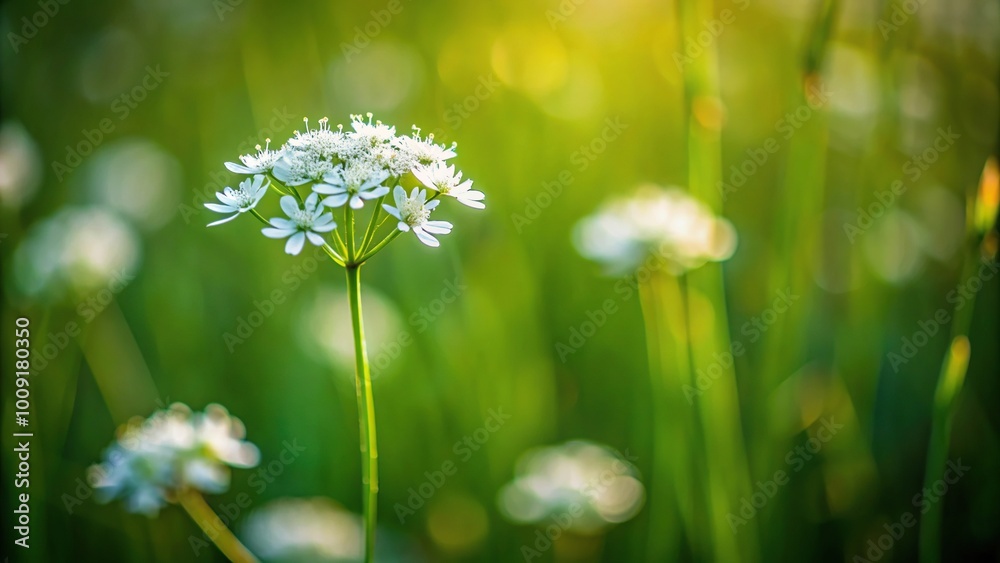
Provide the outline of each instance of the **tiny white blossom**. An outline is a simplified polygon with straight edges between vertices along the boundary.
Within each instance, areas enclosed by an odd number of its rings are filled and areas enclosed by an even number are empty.
[[[355,131],[354,137],[359,143],[360,147],[374,147],[380,144],[387,143],[395,138],[395,127],[384,124],[380,121],[376,121],[372,124],[373,114],[370,112],[366,114],[368,121],[364,122],[363,115],[352,115],[352,127]]]
[[[285,248],[286,253],[296,255],[300,253],[307,238],[314,245],[321,246],[325,243],[320,233],[328,233],[336,228],[332,213],[322,213],[325,209],[319,205],[319,195],[314,192],[308,196],[302,209],[293,196],[283,196],[280,201],[280,206],[289,218],[275,218],[270,221],[272,227],[266,227],[261,231],[266,237],[275,239],[288,238]]]
[[[306,151],[320,158],[328,160],[335,158],[341,158],[343,153],[348,146],[348,140],[342,130],[342,125],[335,131],[330,128],[328,118],[320,118],[318,129],[309,129],[308,118],[304,118],[306,133],[295,131],[295,137],[287,141],[287,146],[292,150]]]
[[[211,223],[207,226],[215,226],[233,220],[241,214],[254,208],[262,199],[270,186],[270,182],[265,176],[258,174],[251,179],[247,178],[241,182],[237,191],[227,186],[223,192],[217,192],[216,196],[221,203],[206,203],[204,207],[219,213],[232,213],[228,217]]]
[[[208,405],[203,413],[194,413],[185,405],[177,403],[144,419],[135,418],[123,429],[115,443],[105,453],[105,462],[90,468],[98,499],[105,502],[118,497],[124,498],[128,511],[152,515],[184,489],[195,489],[203,492],[218,493],[228,489],[230,478],[229,467],[254,467],[259,461],[259,450],[252,444],[243,440],[245,432],[242,422],[232,416],[220,405]]]
[[[442,162],[438,162],[431,165],[419,167],[413,170],[414,176],[427,187],[447,196],[454,197],[461,203],[473,208],[484,209],[486,205],[481,201],[486,197],[483,192],[471,189],[472,180],[462,181],[462,172],[456,172],[454,165],[448,167]]]
[[[400,151],[405,153],[419,166],[427,166],[445,161],[456,156],[455,149],[458,143],[453,143],[450,148],[433,142],[434,137],[432,133],[425,137],[420,137],[420,128],[413,126],[414,133],[408,137],[400,137],[394,140]]]
[[[314,186],[314,192],[328,196],[321,201],[322,205],[333,208],[342,206],[349,201],[352,209],[361,209],[363,205],[363,200],[376,199],[389,193],[389,188],[381,185],[391,174],[387,171],[373,168],[369,164],[358,162],[349,162],[345,166],[337,168],[324,177],[323,182]]]
[[[259,144],[255,147],[258,152],[256,155],[252,154],[242,155],[239,157],[243,164],[228,162],[225,163],[226,168],[235,173],[240,174],[256,174],[266,172],[271,170],[275,163],[281,156],[281,150],[273,151],[269,149],[270,139],[268,138],[263,149]]]
[[[426,201],[426,190],[414,188],[408,197],[402,186],[396,186],[393,193],[395,202],[395,207],[383,203],[383,208],[391,215],[399,220],[397,226],[400,231],[407,232],[412,230],[419,240],[428,246],[437,247],[440,243],[433,235],[441,235],[450,233],[453,227],[451,223],[444,221],[429,221],[430,212],[441,202],[438,200]]]

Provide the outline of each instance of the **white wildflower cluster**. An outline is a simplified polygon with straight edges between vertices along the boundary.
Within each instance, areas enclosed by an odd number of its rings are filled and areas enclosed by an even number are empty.
[[[354,563],[364,561],[364,531],[361,517],[348,511],[329,499],[318,497],[314,498],[284,498],[273,501],[251,514],[241,534],[256,554],[267,560]]]
[[[580,533],[594,533],[612,524],[624,522],[635,516],[644,504],[645,488],[637,477],[639,473],[633,464],[605,446],[582,440],[574,440],[561,444],[532,450],[523,455],[517,465],[515,478],[501,489],[498,495],[499,508],[504,515],[515,522],[527,524],[549,524],[556,521],[562,529]]]
[[[98,499],[105,502],[122,497],[129,511],[154,515],[168,502],[175,501],[179,493],[187,489],[210,493],[222,493],[228,489],[230,481],[230,467],[250,468],[258,463],[260,455],[256,446],[244,440],[245,428],[240,420],[231,416],[224,407],[216,404],[208,405],[203,413],[194,413],[184,404],[176,403],[164,410],[158,411],[147,419],[135,418],[122,428],[116,441],[105,451],[105,462],[91,467],[91,480],[96,483],[95,490]]]
[[[269,142],[256,153],[240,156],[241,163],[227,162],[226,166],[231,172],[253,176],[241,182],[238,191],[231,188],[217,194],[220,203],[205,204],[210,210],[228,215],[210,226],[226,222],[248,211],[269,224],[262,232],[268,238],[287,239],[285,250],[290,254],[299,254],[307,241],[317,246],[327,245],[326,237],[338,227],[332,212],[347,205],[353,213],[362,210],[368,201],[380,201],[392,191],[392,204],[385,203],[374,211],[376,216],[383,210],[394,218],[399,231],[412,233],[427,246],[440,246],[435,235],[449,234],[453,226],[449,222],[430,219],[431,213],[439,203],[438,196],[451,197],[470,207],[483,209],[484,193],[472,189],[472,181],[462,179],[462,172],[444,163],[456,155],[454,144],[450,147],[435,143],[432,135],[422,137],[418,128],[409,136],[397,135],[395,128],[373,119],[370,113],[365,117],[354,115],[348,131],[342,126],[331,128],[326,118],[319,120],[319,127],[310,129],[307,118],[305,132],[297,131],[280,149],[272,150]],[[280,207],[286,216],[266,221],[255,210],[270,187],[281,194]],[[299,188],[307,185],[310,193],[300,194]]]
[[[678,274],[698,267],[710,261],[721,261],[730,257],[735,250],[737,239],[735,230],[729,221],[716,215],[704,204],[681,189],[648,185],[640,188],[632,196],[617,198],[607,202],[593,214],[581,220],[574,231],[574,242],[581,255],[605,265],[610,272],[619,273],[635,269],[650,253],[667,261],[673,273]]]

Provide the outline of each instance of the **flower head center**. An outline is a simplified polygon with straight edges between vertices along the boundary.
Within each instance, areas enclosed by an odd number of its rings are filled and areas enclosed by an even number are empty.
[[[416,199],[407,199],[402,206],[401,212],[404,222],[411,226],[421,225],[429,219],[430,212],[423,203]]]

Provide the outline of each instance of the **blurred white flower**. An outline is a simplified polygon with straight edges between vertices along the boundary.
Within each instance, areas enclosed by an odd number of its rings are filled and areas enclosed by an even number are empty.
[[[153,515],[163,506],[177,497],[177,493],[187,488],[210,493],[221,493],[228,489],[230,481],[230,467],[253,468],[259,461],[259,451],[253,444],[244,441],[245,429],[241,421],[233,417],[221,405],[208,405],[203,413],[194,413],[185,405],[176,402],[167,409],[158,411],[146,419],[134,418],[121,430],[116,441],[105,453],[105,461],[90,468],[98,499],[105,503],[116,498],[123,498],[129,511]]]
[[[271,170],[281,154],[280,150],[274,151],[270,150],[270,140],[268,137],[264,149],[260,145],[256,145],[257,154],[240,155],[241,164],[230,162],[225,162],[225,167],[234,173],[241,174],[257,174],[267,172]]]
[[[321,201],[322,205],[333,208],[340,207],[349,201],[352,209],[362,209],[364,200],[376,199],[389,193],[389,188],[381,185],[389,176],[389,171],[373,168],[370,163],[354,161],[338,167],[324,177],[323,182],[314,186],[314,192],[328,196]]]
[[[307,238],[313,245],[320,246],[325,244],[321,233],[327,233],[337,228],[331,213],[324,213],[325,208],[319,205],[318,194],[313,192],[306,200],[302,209],[293,196],[283,196],[280,201],[281,208],[289,218],[274,218],[270,220],[272,227],[265,227],[262,231],[264,235],[270,238],[289,238],[285,247],[286,253],[296,255],[300,253]]]
[[[720,261],[729,258],[734,252],[737,238],[735,230],[727,220],[715,216],[708,207],[680,189],[643,186],[633,196],[616,198],[604,204],[593,214],[581,220],[574,229],[574,243],[583,256],[604,264],[609,271],[619,273],[638,267],[642,260],[652,253],[667,260],[673,272],[677,273],[696,268],[709,261]]]
[[[400,231],[407,232],[412,230],[419,240],[428,246],[437,247],[441,243],[432,235],[436,234],[440,235],[450,233],[452,229],[452,224],[445,221],[429,221],[430,212],[441,202],[438,200],[426,201],[426,190],[414,188],[408,197],[402,186],[396,186],[394,192],[395,207],[383,203],[384,209],[391,215],[399,220],[397,226]]]
[[[472,180],[462,181],[462,171],[456,172],[454,165],[448,167],[442,162],[437,162],[428,166],[422,166],[414,169],[413,173],[416,178],[427,187],[444,195],[456,198],[460,203],[478,209],[485,209],[485,204],[481,203],[485,196],[483,192],[471,189]]]
[[[180,202],[182,177],[182,169],[176,158],[152,141],[144,138],[130,137],[110,142],[96,150],[94,156],[83,164],[82,174],[72,180],[84,182],[84,189],[95,203],[99,203],[117,212],[123,217],[129,219],[132,225],[143,231],[153,231],[162,227],[173,218],[173,214],[164,210],[175,209]]]
[[[535,449],[525,453],[517,463],[515,478],[501,489],[498,495],[498,502],[502,513],[514,522],[526,524],[550,524],[553,517],[570,518],[569,524],[562,527],[578,533],[594,533],[610,525],[627,521],[636,515],[644,503],[646,489],[638,479],[636,467],[607,447],[586,441],[574,440],[563,444]]]
[[[19,208],[36,193],[41,177],[41,158],[37,146],[25,128],[18,122],[5,122],[0,128],[0,202],[4,207]]]
[[[226,187],[223,192],[217,192],[216,196],[221,203],[206,203],[204,207],[219,213],[232,213],[228,217],[208,224],[208,226],[215,226],[233,220],[241,214],[254,208],[264,196],[270,186],[270,182],[265,176],[258,174],[251,179],[246,179],[241,182],[238,190],[234,190],[230,187]]]
[[[59,299],[90,292],[107,286],[116,279],[130,279],[140,260],[139,240],[130,226],[115,214],[101,207],[68,207],[32,226],[14,253],[14,274],[17,287],[28,297]]]
[[[273,501],[251,514],[241,534],[253,552],[264,559],[273,560],[332,562],[344,563],[362,561],[364,554],[363,533],[361,517],[345,510],[332,501],[324,498],[282,499]]]

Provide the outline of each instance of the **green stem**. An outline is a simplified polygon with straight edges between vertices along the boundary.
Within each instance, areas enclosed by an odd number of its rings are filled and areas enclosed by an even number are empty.
[[[372,563],[374,556],[375,534],[377,518],[378,472],[377,463],[377,449],[374,400],[363,325],[360,291],[360,265],[350,265],[346,267],[348,293],[352,318],[356,367],[356,386],[359,415],[360,439],[360,449],[362,456],[362,476],[364,495],[363,512],[365,531],[365,563]]]
[[[363,263],[402,233],[402,231],[396,229],[374,247],[363,254],[356,262],[360,264]]]
[[[254,209],[250,209],[251,214],[266,225],[270,227],[273,227],[270,222]]]
[[[365,253],[371,243],[377,229],[380,224],[378,221],[381,211],[381,207],[385,199],[385,196],[381,196],[375,203],[374,209],[360,247],[360,253]]]
[[[324,244],[322,248],[331,258],[338,266],[344,267],[345,263],[344,258],[339,254],[328,244]]]
[[[352,208],[348,205],[344,205],[344,210],[346,253],[347,262],[354,264],[356,256],[355,253],[356,248],[355,245],[354,216]]]
[[[957,397],[963,385],[970,354],[969,340],[964,334],[954,338],[944,361],[934,397],[931,434],[926,463],[924,486],[924,490],[932,490],[937,482],[944,479],[950,440],[951,423],[957,401]],[[921,517],[919,547],[920,563],[938,563],[941,559],[941,536],[942,502],[930,504],[930,509]]]
[[[235,563],[259,563],[258,559],[241,543],[206,502],[199,492],[187,489],[179,493],[179,502],[194,521],[229,560]]]

